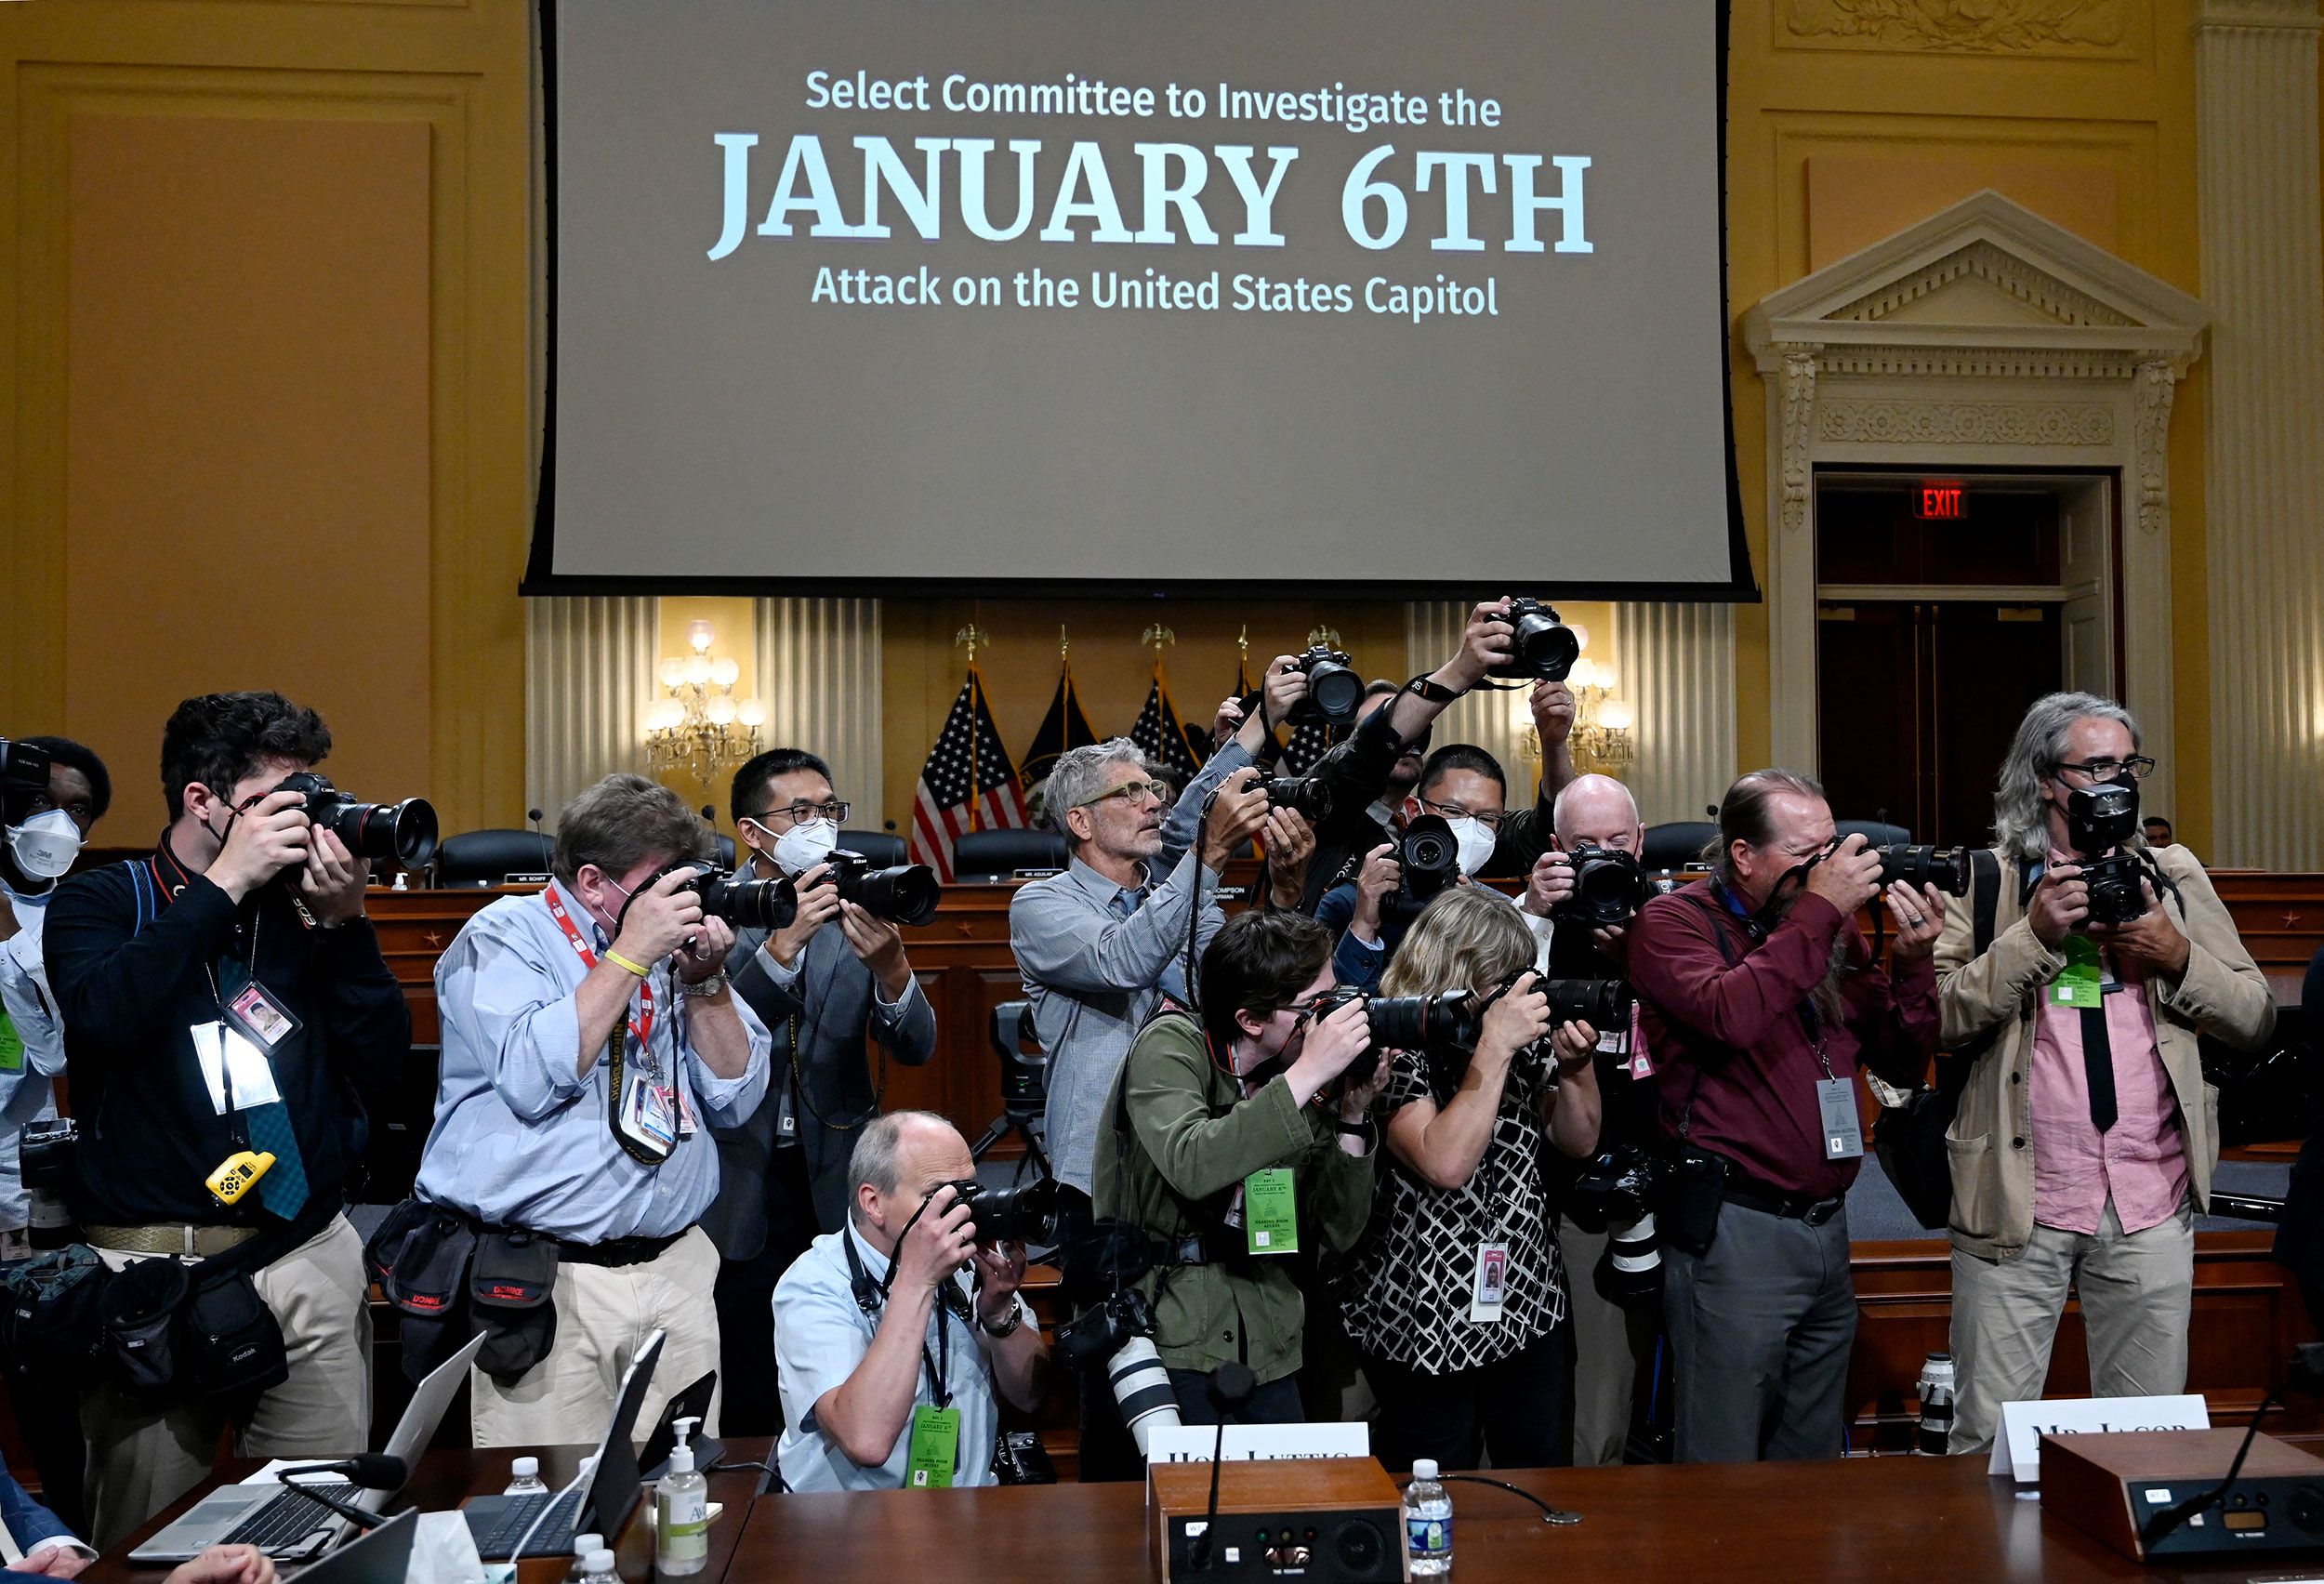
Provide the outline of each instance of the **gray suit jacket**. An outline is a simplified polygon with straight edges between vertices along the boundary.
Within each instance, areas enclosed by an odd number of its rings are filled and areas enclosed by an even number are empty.
[[[867,1036],[876,1037],[894,1059],[911,1066],[925,1063],[935,1054],[938,1029],[932,1010],[917,978],[894,1008],[878,1005],[873,973],[855,955],[836,918],[811,938],[800,957],[799,977],[789,990],[776,983],[761,929],[742,930],[726,965],[736,994],[757,1012],[773,1036],[773,1068],[765,1102],[741,1127],[713,1129],[720,1149],[720,1190],[701,1223],[727,1260],[748,1260],[763,1252],[768,1234],[766,1182],[772,1154],[788,1118],[805,1154],[818,1222],[826,1233],[842,1225],[848,1197],[847,1165],[861,1127],[828,1128],[864,1116],[875,1104]],[[805,1080],[804,1104],[797,1071]],[[793,1030],[799,1042],[794,1069]]]

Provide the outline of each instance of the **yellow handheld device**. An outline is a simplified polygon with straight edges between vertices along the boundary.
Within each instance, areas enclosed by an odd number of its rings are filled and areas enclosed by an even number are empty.
[[[244,1150],[231,1155],[211,1173],[206,1181],[210,1193],[223,1205],[231,1206],[274,1165],[277,1157],[272,1153]]]

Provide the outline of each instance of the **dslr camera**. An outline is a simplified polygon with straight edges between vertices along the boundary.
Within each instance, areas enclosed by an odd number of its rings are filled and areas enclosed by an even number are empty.
[[[937,1186],[952,1186],[958,1203],[969,1205],[978,1245],[988,1247],[1006,1241],[1025,1248],[1053,1247],[1056,1241],[1059,1209],[1057,1182],[1045,1175],[1034,1181],[1003,1188],[987,1188],[975,1179],[954,1180]]]
[[[1287,720],[1295,726],[1312,723],[1342,728],[1354,721],[1363,699],[1366,683],[1353,667],[1350,654],[1316,643],[1296,658],[1295,667],[1310,680],[1307,693],[1293,707]]]
[[[1580,839],[1567,856],[1575,876],[1575,891],[1555,910],[1558,919],[1589,928],[1626,927],[1654,892],[1636,857],[1629,852]]]
[[[1663,1161],[1633,1142],[1604,1149],[1585,1164],[1569,1191],[1565,1210],[1583,1231],[1607,1231],[1610,1242],[1594,1275],[1601,1291],[1618,1303],[1644,1303],[1659,1294],[1662,1274],[1654,1208],[1662,1195],[1666,1172]]]
[[[1544,602],[1528,598],[1512,599],[1503,619],[1513,627],[1511,659],[1490,674],[1503,679],[1563,680],[1567,676],[1580,653],[1579,642],[1553,608]]]
[[[1289,809],[1299,813],[1312,825],[1319,824],[1330,815],[1333,806],[1333,799],[1327,784],[1317,777],[1275,777],[1263,782],[1270,809]]]
[[[840,898],[880,918],[905,925],[922,925],[934,916],[943,896],[942,886],[931,867],[917,865],[905,865],[875,869],[866,855],[844,848],[834,850],[827,857],[832,881],[838,886]]]
[[[672,872],[691,871],[695,878],[680,889],[694,891],[705,914],[721,919],[737,928],[755,927],[771,931],[787,927],[797,916],[797,898],[793,883],[786,876],[764,879],[704,860],[685,858],[669,865],[647,881],[647,887]],[[640,886],[637,894],[642,894],[646,887]],[[630,904],[625,902],[623,915]]]
[[[51,764],[50,757],[45,749],[31,744],[0,737],[0,823],[14,825],[28,813],[33,799],[47,794]]]
[[[1365,999],[1370,1049],[1345,1071],[1351,1084],[1368,1083],[1390,1049],[1405,1049],[1422,1055],[1432,1065],[1455,1070],[1464,1066],[1480,1038],[1485,1013],[1492,998],[1460,988],[1424,997],[1366,997],[1352,987],[1337,986],[1315,1001],[1312,1016],[1321,1019],[1354,999]],[[1627,1023],[1631,995],[1627,983],[1618,979],[1538,979],[1532,987],[1547,997],[1552,1027],[1581,1020],[1599,1029]]]
[[[1057,1353],[1069,1367],[1077,1371],[1103,1369],[1108,1377],[1118,1408],[1142,1457],[1148,1456],[1150,1438],[1156,1428],[1179,1428],[1182,1422],[1167,1368],[1160,1360],[1154,1340],[1154,1317],[1145,1296],[1136,1287],[1118,1287],[1095,1307],[1056,1330]]]
[[[65,1198],[66,1184],[79,1143],[78,1121],[70,1117],[33,1120],[25,1124],[20,1135],[20,1179],[29,1197],[29,1241],[34,1248],[48,1249],[63,1247],[73,1241],[73,1227]]]
[[[2089,921],[2103,925],[2119,925],[2137,919],[2148,909],[2141,885],[2146,870],[2138,854],[2118,850],[2140,831],[2138,788],[2135,783],[2109,782],[2070,790],[2067,804],[2068,844],[2077,855],[2089,893]]]
[[[1409,821],[1399,838],[1396,855],[1401,868],[1398,889],[1381,899],[1381,920],[1410,922],[1435,896],[1457,882],[1459,875],[1458,843],[1446,820],[1430,813]]]
[[[1972,865],[1967,848],[1941,849],[1934,846],[1895,844],[1874,849],[1881,862],[1879,883],[1884,887],[1901,881],[1929,887],[1956,897],[1968,895],[1972,883]]]
[[[271,790],[296,792],[304,798],[304,810],[311,825],[331,829],[355,858],[391,861],[409,870],[424,865],[433,856],[438,841],[438,820],[430,803],[416,797],[392,805],[367,804],[337,788],[329,779],[313,772],[300,772],[286,777]]]

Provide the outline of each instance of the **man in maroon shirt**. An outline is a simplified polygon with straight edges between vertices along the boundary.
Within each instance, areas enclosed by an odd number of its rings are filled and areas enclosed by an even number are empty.
[[[1711,881],[1653,899],[1641,913],[1628,956],[1656,1077],[1659,1128],[1681,1161],[1678,1195],[1664,1219],[1665,1310],[1675,1355],[1676,1454],[1684,1462],[1837,1457],[1843,1449],[1843,1394],[1856,1319],[1843,1196],[1864,1155],[1855,1076],[1860,1064],[1904,1087],[1919,1084],[1935,1047],[1939,1015],[1931,955],[1944,922],[1944,898],[1933,889],[1895,884],[1885,898],[1895,927],[1895,982],[1876,964],[1854,915],[1880,891],[1880,860],[1856,835],[1841,843],[1820,785],[1796,772],[1763,769],[1736,781],[1720,806],[1721,854]],[[1706,1188],[1723,1177],[1723,1203]],[[1698,1214],[1684,1209],[1692,1184]]]

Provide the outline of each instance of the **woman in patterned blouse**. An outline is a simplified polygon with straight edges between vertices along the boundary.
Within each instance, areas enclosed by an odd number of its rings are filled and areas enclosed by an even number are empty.
[[[1546,1142],[1577,1160],[1595,1150],[1601,1109],[1591,1056],[1598,1035],[1578,1021],[1552,1029],[1546,998],[1533,988],[1536,943],[1505,896],[1465,885],[1442,894],[1422,912],[1385,973],[1384,996],[1427,996],[1461,988],[1491,997],[1474,1051],[1464,1063],[1394,1050],[1381,1100],[1387,1148],[1367,1233],[1337,1278],[1342,1316],[1380,1406],[1377,1454],[1393,1471],[1432,1457],[1445,1469],[1473,1469],[1488,1448],[1495,1467],[1558,1466],[1570,1462],[1572,1347],[1565,1283],[1539,1163]]]

